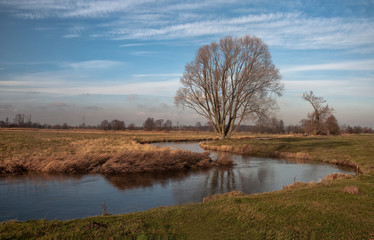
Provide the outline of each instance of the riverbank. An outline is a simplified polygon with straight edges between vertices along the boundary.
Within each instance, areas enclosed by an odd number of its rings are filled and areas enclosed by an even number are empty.
[[[0,223],[0,239],[19,238],[23,239],[34,238],[47,239],[56,238],[93,239],[97,238],[106,239],[145,239],[149,238],[174,239],[370,239],[374,238],[374,219],[372,215],[374,208],[374,178],[373,174],[374,160],[374,136],[365,136],[354,135],[350,136],[322,137],[305,137],[261,136],[254,140],[250,138],[234,139],[230,141],[211,142],[212,145],[240,148],[257,145],[261,147],[263,154],[268,150],[296,153],[304,152],[323,161],[342,160],[353,164],[358,164],[363,173],[350,178],[330,176],[323,181],[309,184],[299,183],[287,187],[283,190],[260,194],[246,195],[233,193],[214,197],[203,203],[169,207],[162,207],[143,212],[122,215],[93,217],[64,221],[31,220],[26,222],[9,221]]]
[[[193,133],[162,132],[158,133],[138,131],[125,132],[85,131],[69,130],[65,131],[45,130],[1,130],[0,135],[1,142],[0,155],[0,175],[36,173],[69,174],[114,174],[156,172],[179,171],[204,169],[219,165],[221,162],[213,162],[207,153],[197,153],[181,150],[174,150],[167,148],[160,148],[145,144],[139,144],[146,142],[154,142],[159,140],[168,141],[172,139],[189,141],[214,138],[212,136]]]
[[[243,138],[205,142],[200,143],[201,147],[207,150],[224,151],[250,155],[254,156],[271,157],[299,159],[319,161],[345,166],[352,167],[357,173],[374,174],[374,166],[373,162],[374,150],[374,135],[350,135],[328,136],[296,136],[269,135],[267,136],[255,136]]]

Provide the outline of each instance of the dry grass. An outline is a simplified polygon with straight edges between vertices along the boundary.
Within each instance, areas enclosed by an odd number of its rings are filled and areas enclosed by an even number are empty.
[[[22,147],[12,149],[4,154],[0,162],[0,174],[22,174],[34,172],[45,173],[83,174],[88,173],[113,174],[122,173],[157,172],[196,169],[203,169],[211,167],[217,164],[212,162],[207,153],[197,153],[181,150],[174,150],[167,148],[161,148],[146,144],[140,144],[131,138],[116,134],[110,135],[99,133],[82,133],[85,135],[72,136],[59,132],[48,132],[48,137],[42,136],[31,135],[29,142],[21,143]],[[7,143],[6,150],[9,145],[12,145]]]
[[[194,153],[181,150],[159,149],[140,151],[133,150],[126,152],[121,152],[113,154],[105,153],[97,154],[90,152],[83,154],[78,154],[67,156],[44,157],[34,156],[26,156],[8,161],[0,165],[0,174],[21,174],[33,172],[51,173],[78,174],[90,173],[111,174],[128,173],[151,172],[172,171],[177,170],[200,169],[207,168],[212,166],[211,160],[207,154]]]
[[[347,179],[351,179],[353,176],[349,174],[337,173],[333,173],[328,175],[327,175],[320,181],[323,182],[328,182],[334,180]]]
[[[352,186],[345,186],[345,188],[344,188],[343,192],[353,194],[359,194],[361,193],[358,187]]]
[[[309,185],[309,183],[303,182],[294,182],[293,184],[285,185],[287,186],[282,186],[282,190],[293,189],[298,189],[302,187],[305,187]]]
[[[232,191],[227,193],[221,194],[216,194],[208,196],[203,198],[203,202],[206,202],[219,199],[223,199],[229,197],[245,196],[246,194],[243,193],[239,191],[233,190],[235,191]]]

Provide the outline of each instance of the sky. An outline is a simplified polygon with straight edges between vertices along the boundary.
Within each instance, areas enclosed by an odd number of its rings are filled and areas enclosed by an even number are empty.
[[[247,34],[260,37],[269,47],[273,62],[280,71],[284,85],[283,95],[278,99],[279,111],[274,115],[288,124],[296,124],[312,110],[312,106],[300,98],[304,92],[312,90],[316,96],[323,97],[334,110],[338,123],[374,127],[374,0],[348,0],[274,1],[268,0],[230,1],[218,0],[176,1],[131,0],[127,1],[101,0],[0,0],[0,120],[11,119],[18,113],[31,115],[33,122],[77,125],[83,123],[93,125],[99,124],[103,119],[110,120],[117,119],[140,126],[148,117],[169,119],[175,124],[194,124],[199,121],[203,123],[207,121],[192,111],[174,106],[174,96],[181,85],[179,81],[186,64],[193,60],[199,47],[227,36],[241,37]]]

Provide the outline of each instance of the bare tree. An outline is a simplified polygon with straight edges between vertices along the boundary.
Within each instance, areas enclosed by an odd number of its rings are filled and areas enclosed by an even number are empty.
[[[236,38],[228,37],[221,39],[219,43],[216,42],[200,47],[195,56],[195,60],[190,63],[186,64],[183,76],[180,80],[183,86],[178,90],[175,99],[175,103],[192,109],[209,120],[214,130],[223,138],[229,138],[236,132],[239,126],[244,119],[255,118],[262,118],[268,115],[270,110],[272,110],[276,104],[275,97],[280,96],[283,86],[280,81],[281,78],[278,69],[273,65],[267,45],[259,38],[247,35],[241,38]]]
[[[195,127],[197,131],[201,130],[202,126],[201,122],[197,122],[195,125]]]
[[[14,124],[19,127],[23,127],[25,122],[25,114],[19,114],[21,113],[17,114],[16,115],[14,119]]]
[[[115,130],[123,130],[125,129],[125,125],[124,121],[120,121],[120,120],[115,119],[111,121],[109,125],[110,127],[110,129]]]
[[[128,127],[130,130],[134,130],[136,127],[135,123],[130,123]]]
[[[164,120],[162,119],[158,119],[154,121],[154,128],[158,130],[161,130],[163,127]]]
[[[172,121],[171,120],[167,120],[164,124],[164,128],[168,130],[172,129]]]
[[[155,126],[154,121],[154,119],[149,117],[150,118],[147,118],[145,122],[143,124],[144,130],[149,131],[153,130]]]
[[[109,128],[109,122],[107,120],[103,120],[100,124],[99,128],[103,130],[108,130]]]
[[[303,97],[303,99],[311,104],[314,110],[315,111],[309,114],[308,115],[308,116],[311,122],[313,130],[313,135],[315,135],[319,134],[322,128],[323,123],[324,123],[326,118],[330,116],[333,110],[333,108],[328,107],[328,103],[325,107],[323,104],[327,102],[322,97],[318,97],[314,95],[313,91],[308,92],[303,93],[302,99]]]
[[[327,132],[328,135],[332,134],[335,135],[340,133],[340,128],[337,120],[333,114],[332,114],[326,119],[325,124]]]

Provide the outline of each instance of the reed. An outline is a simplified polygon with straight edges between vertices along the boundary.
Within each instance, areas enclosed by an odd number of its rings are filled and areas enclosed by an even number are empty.
[[[49,173],[80,174],[91,173],[108,174],[129,173],[152,172],[158,172],[208,168],[214,165],[207,153],[195,153],[183,150],[175,150],[167,148],[161,148],[146,144],[140,144],[133,140],[125,138],[114,139],[107,137],[78,140],[71,140],[68,144],[69,151],[58,152],[51,154],[48,152],[18,154],[2,160],[0,164],[0,174],[23,174],[32,172]]]

